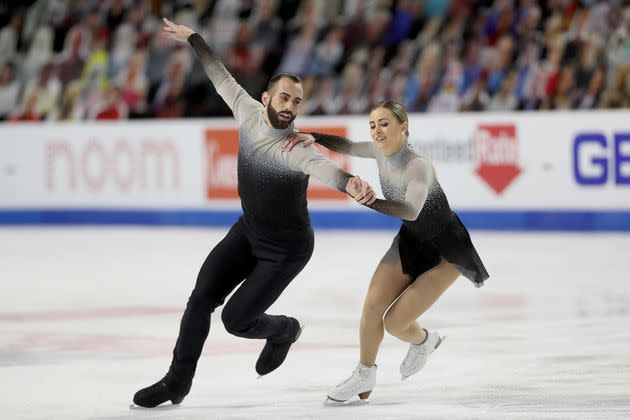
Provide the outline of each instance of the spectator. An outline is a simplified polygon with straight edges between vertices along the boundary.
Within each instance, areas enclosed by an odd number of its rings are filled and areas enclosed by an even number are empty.
[[[12,122],[37,122],[43,120],[43,115],[37,110],[38,98],[37,91],[32,91],[26,98],[17,111],[16,111],[9,116],[8,120]]]
[[[601,104],[602,108],[626,108],[630,107],[630,65],[620,68],[616,73],[615,79],[613,82],[608,88],[604,94]]]
[[[128,114],[128,108],[122,97],[122,92],[119,86],[115,85],[110,85],[107,90],[101,101],[98,102],[93,108],[90,114],[90,119],[101,120],[113,120],[126,119]]]
[[[75,121],[82,120],[86,114],[84,106],[80,99],[81,91],[81,83],[77,80],[66,85],[57,108],[49,114],[47,119],[53,121]]]
[[[439,88],[439,72],[441,65],[440,59],[441,53],[441,46],[437,43],[432,43],[425,47],[417,61],[415,66],[416,70],[409,80],[404,97],[404,105],[409,109],[416,112],[421,111],[425,111],[431,98]]]
[[[34,109],[38,115],[46,116],[56,107],[62,88],[61,84],[55,73],[55,67],[53,63],[49,62],[43,66],[36,80],[29,81],[24,90],[21,103],[24,104],[28,98],[35,96],[37,103]]]
[[[605,78],[606,70],[602,67],[597,67],[592,74],[585,92],[582,95],[578,100],[578,104],[577,108],[582,109],[593,109],[599,104],[605,84]]]
[[[173,60],[170,65],[167,73],[163,79],[157,91],[153,104],[155,115],[162,118],[174,118],[183,116],[184,105],[181,99],[185,77],[184,64],[178,60]]]
[[[172,49],[173,43],[160,34],[155,34],[155,35],[149,45],[147,64],[146,68],[148,81],[152,90],[155,90],[156,85],[159,83],[170,60],[173,48]]]
[[[80,31],[72,31],[68,36],[65,48],[61,55],[61,61],[58,70],[58,77],[63,87],[67,86],[67,84],[79,78],[83,70],[85,64],[85,60],[81,55],[80,50],[82,42],[83,33]]]
[[[520,101],[526,94],[526,92],[531,92],[534,88],[534,81],[535,77],[540,70],[539,65],[540,48],[537,42],[532,40],[524,46],[524,48],[517,60],[516,67],[518,74],[515,90],[516,99]]]
[[[485,109],[491,111],[512,111],[516,109],[518,105],[518,101],[515,93],[514,93],[518,75],[517,71],[511,69],[503,80],[499,89],[494,95]]]
[[[120,88],[121,97],[131,114],[144,114],[146,111],[146,96],[148,89],[148,82],[145,71],[145,59],[146,55],[144,51],[137,51],[130,60],[128,66],[119,76],[116,83]]]
[[[12,111],[16,105],[20,89],[20,85],[15,74],[15,65],[11,62],[5,62],[0,69],[0,119],[4,119]]]
[[[136,49],[137,38],[137,34],[134,28],[130,25],[126,24],[121,24],[114,33],[114,38],[112,44],[111,53],[108,60],[108,72],[107,74],[110,79],[116,79],[128,64]]]
[[[362,81],[360,67],[354,63],[348,63],[344,69],[341,84],[339,90],[333,99],[328,105],[327,113],[338,114],[346,114],[363,113],[367,107],[367,99],[361,95],[364,88]]]
[[[491,65],[490,64],[487,83],[487,87],[489,94],[493,95],[499,88],[508,71],[508,69],[512,61],[514,42],[512,38],[506,35],[502,37],[497,41],[496,46],[493,50],[493,55]]]
[[[416,51],[414,43],[411,41],[402,41],[398,46],[396,54],[391,60],[388,67],[391,72],[395,74],[401,73],[405,73],[412,67],[414,59],[416,55]]]
[[[460,100],[457,89],[457,80],[448,76],[444,81],[440,90],[431,100],[428,106],[427,112],[457,112],[460,108]]]
[[[390,71],[386,69],[382,69],[379,73],[370,79],[370,85],[368,86],[367,97],[369,104],[368,108],[372,108],[378,104],[389,98],[388,91],[391,81],[392,76]],[[407,79],[403,77],[402,79],[404,82],[403,91],[396,98],[403,98],[405,93],[404,89],[406,88],[407,83]]]
[[[465,54],[464,59],[462,73],[462,81],[459,93],[462,94],[468,90],[478,79],[480,76],[482,69],[480,58],[481,54],[481,42],[477,39],[471,39],[468,43]]]
[[[336,79],[332,76],[328,76],[320,80],[314,95],[311,95],[304,106],[303,111],[305,114],[318,115],[334,113],[338,108],[335,104],[334,99],[336,96]]]
[[[285,71],[301,74],[315,90],[304,111],[312,114],[355,113],[393,94],[413,112],[500,109],[532,110],[537,109],[622,107],[628,104],[627,69],[630,64],[630,5],[617,0],[578,1],[490,0],[475,2],[463,0],[301,0],[211,1],[182,0],[159,3],[165,12],[177,14],[177,20],[197,29],[207,38],[243,87],[251,94],[258,97],[271,73]],[[190,50],[175,46],[155,31],[159,25],[159,4],[128,0],[26,1],[20,9],[0,11],[0,72],[5,73],[0,88],[4,116],[36,99],[35,112],[49,120],[94,117],[95,111],[111,93],[110,84],[117,85],[130,117],[227,115],[230,111],[207,83],[203,67],[191,60]]]
[[[29,79],[36,78],[42,66],[52,60],[52,30],[49,28],[44,26],[37,29],[23,64],[22,69],[24,73],[24,78]]]
[[[108,30],[112,33],[114,33],[118,27],[123,21],[126,11],[125,3],[124,0],[113,0],[110,6],[105,20]]]
[[[411,37],[410,36],[415,21],[420,19],[420,9],[417,4],[419,0],[399,0],[393,13],[391,19],[389,26],[384,36],[384,45],[386,48],[390,48],[394,47],[404,40]]]
[[[311,55],[311,51],[315,42],[316,34],[316,25],[312,22],[306,22],[297,34],[291,38],[288,44],[288,47],[284,54],[283,59],[279,67],[277,72],[283,72],[297,74],[302,74],[306,67],[307,61]]]
[[[256,41],[254,42],[265,51],[270,51],[276,49],[280,40],[280,36],[282,31],[282,21],[275,16],[276,0],[261,0],[259,3],[254,15],[251,20],[251,24],[253,28],[253,32],[252,39]]]
[[[473,86],[470,87],[462,97],[461,106],[461,111],[476,111],[478,112],[486,110],[490,101],[490,98],[487,92],[487,73],[483,72],[482,73]]]
[[[83,90],[83,99],[87,108],[90,109],[100,100],[102,92],[107,89],[109,80],[107,74],[109,55],[106,48],[107,34],[102,31],[99,35],[93,38],[92,50],[86,61],[80,79]]]
[[[0,66],[10,60],[14,60],[17,54],[18,48],[21,44],[21,31],[23,24],[23,18],[22,11],[16,11],[12,16],[8,25],[1,29],[0,30]]]
[[[323,40],[315,46],[312,58],[305,73],[317,76],[325,76],[333,73],[343,54],[343,45],[341,41],[343,37],[343,29],[339,27],[332,27],[326,34]]]
[[[541,109],[573,109],[575,106],[574,92],[572,90],[574,79],[574,68],[569,65],[565,65],[559,73],[553,90],[550,96],[546,97],[542,102]]]

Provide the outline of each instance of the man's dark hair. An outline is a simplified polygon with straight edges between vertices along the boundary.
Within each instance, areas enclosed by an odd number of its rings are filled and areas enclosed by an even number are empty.
[[[280,80],[283,78],[288,78],[292,80],[293,82],[298,83],[302,83],[302,79],[297,75],[290,73],[278,73],[271,77],[271,78],[268,83],[267,88],[267,92],[271,93],[275,86],[278,82]]]

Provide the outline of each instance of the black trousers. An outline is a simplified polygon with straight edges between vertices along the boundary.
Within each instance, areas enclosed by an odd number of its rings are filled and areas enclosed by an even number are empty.
[[[222,320],[227,331],[236,336],[255,339],[267,339],[278,343],[292,339],[289,335],[289,318],[283,315],[269,315],[265,312],[278,298],[288,285],[304,267],[312,255],[314,242],[313,230],[310,226],[304,231],[275,233],[263,232],[241,216],[225,237],[208,255],[199,272],[195,287],[189,299],[181,321],[180,329],[168,377],[175,384],[187,383],[192,379],[205,341],[209,332],[211,314],[237,286],[241,284],[225,305],[222,312]]]

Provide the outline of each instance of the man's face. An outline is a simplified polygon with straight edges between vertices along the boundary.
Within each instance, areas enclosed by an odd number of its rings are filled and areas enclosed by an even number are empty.
[[[302,83],[297,83],[289,78],[285,77],[280,79],[268,94],[266,106],[266,110],[271,126],[276,129],[286,129],[295,119],[301,107],[303,95]]]

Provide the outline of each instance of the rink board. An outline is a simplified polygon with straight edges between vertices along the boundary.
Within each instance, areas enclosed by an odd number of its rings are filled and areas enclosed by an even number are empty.
[[[234,120],[228,118],[184,121],[129,121],[116,123],[24,124],[4,124],[0,126],[0,224],[65,224],[223,226],[232,223],[241,212],[236,186],[237,130]],[[585,230],[630,231],[630,120],[627,112],[603,112],[571,113],[506,113],[415,115],[410,116],[410,143],[433,161],[451,205],[470,228],[501,230]],[[310,179],[309,202],[314,225],[320,228],[395,228],[399,222],[353,203],[343,194],[333,191],[315,179]],[[327,131],[348,137],[355,141],[369,141],[367,117],[300,118],[298,128],[307,131]],[[381,195],[375,161],[325,152],[342,168],[365,178]]]

